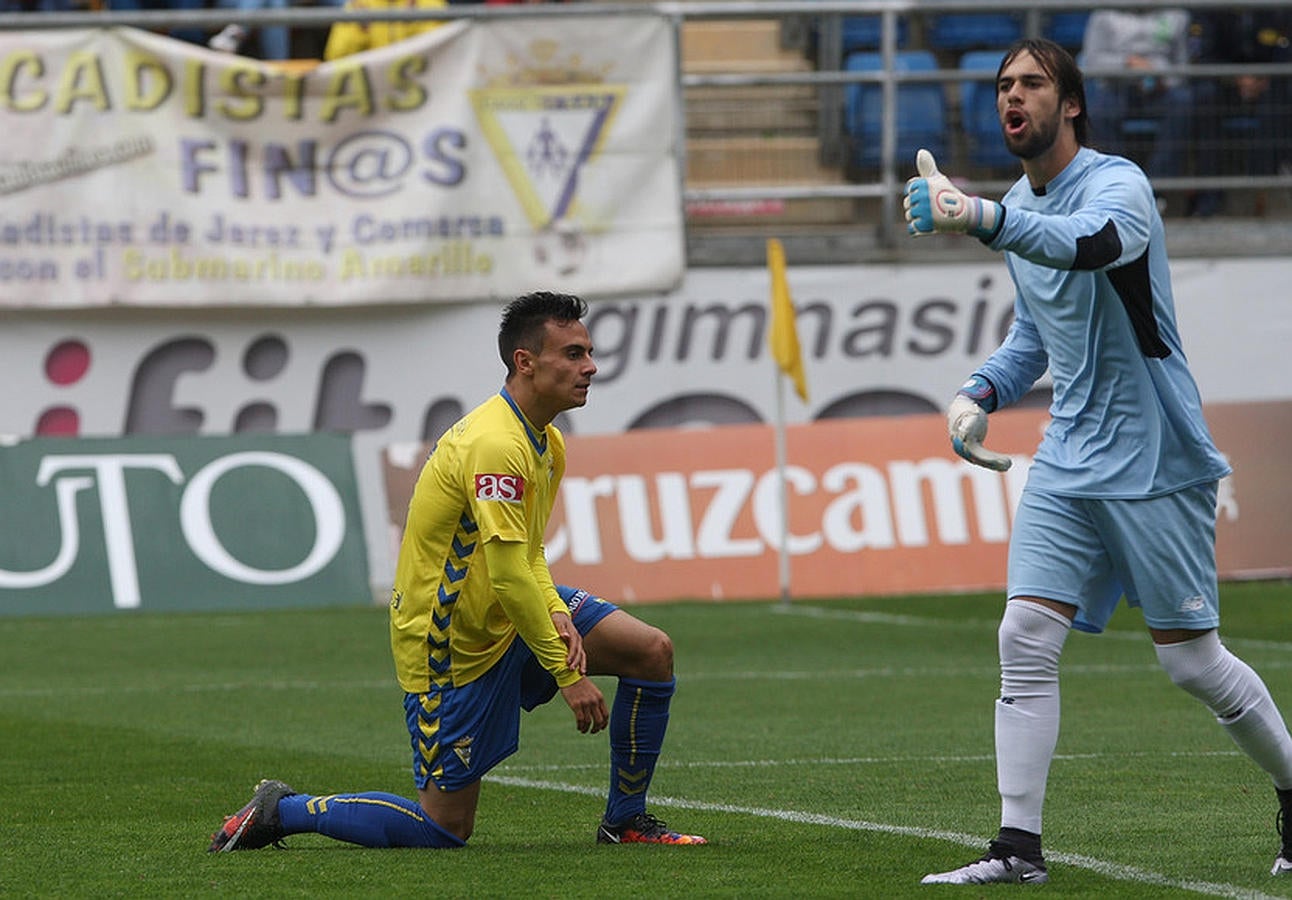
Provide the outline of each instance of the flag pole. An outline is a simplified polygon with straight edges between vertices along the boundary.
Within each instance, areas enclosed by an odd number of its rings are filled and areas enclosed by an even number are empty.
[[[779,580],[781,603],[787,606],[791,599],[788,493],[784,385],[786,376],[793,379],[796,392],[804,403],[809,400],[796,321],[796,313],[787,282],[784,249],[778,238],[768,238],[767,243],[767,260],[771,285],[770,298],[771,325],[768,336],[769,346],[777,369],[775,423],[774,427],[776,464],[779,486],[780,513],[779,518]]]
[[[788,606],[791,602],[791,573],[788,540],[789,533],[788,520],[788,489],[786,473],[787,458],[785,424],[785,375],[778,367],[776,377],[776,398],[775,453],[779,485],[780,513],[779,518],[779,541],[778,568],[781,605]]]

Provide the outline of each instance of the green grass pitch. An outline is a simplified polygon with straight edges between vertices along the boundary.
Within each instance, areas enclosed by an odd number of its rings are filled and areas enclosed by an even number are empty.
[[[679,683],[666,748],[652,787],[652,810],[673,826],[709,836],[709,847],[604,847],[592,842],[608,779],[605,735],[580,736],[559,699],[524,719],[520,752],[486,777],[474,839],[460,851],[365,850],[311,835],[291,837],[287,849],[208,855],[209,835],[261,777],[277,777],[310,794],[372,789],[411,794],[401,696],[391,674],[384,609],[368,608],[241,614],[126,614],[85,618],[0,619],[0,897],[590,897],[979,897],[1020,890],[1058,897],[1292,896],[1292,882],[1267,875],[1277,847],[1274,794],[1264,773],[1240,754],[1208,713],[1160,672],[1138,611],[1121,608],[1105,636],[1070,635],[1062,666],[1063,723],[1045,815],[1051,884],[1037,888],[921,887],[920,876],[970,861],[998,826],[992,731],[999,596],[635,606],[630,611],[670,632],[675,642]],[[1224,585],[1222,639],[1262,674],[1286,713],[1292,709],[1292,583]]]

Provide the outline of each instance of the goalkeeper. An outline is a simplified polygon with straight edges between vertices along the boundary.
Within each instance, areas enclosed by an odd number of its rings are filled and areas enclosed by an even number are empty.
[[[906,185],[906,217],[910,234],[965,233],[1002,252],[1016,289],[1015,319],[1002,344],[972,374],[950,404],[948,422],[952,447],[969,462],[995,470],[1008,469],[1011,459],[985,448],[988,414],[1019,399],[1048,368],[1053,381],[1051,420],[1037,449],[1015,517],[1008,558],[1007,600],[998,633],[1002,689],[995,705],[995,739],[1001,828],[983,857],[962,867],[925,876],[924,883],[1038,883],[1048,880],[1041,845],[1043,800],[1059,729],[1059,657],[1070,628],[1100,633],[1122,597],[1141,610],[1160,663],[1172,681],[1203,703],[1242,751],[1271,776],[1284,823],[1292,813],[1292,738],[1262,678],[1227,649],[1218,637],[1219,611],[1214,541],[1217,485],[1230,469],[1212,441],[1177,332],[1162,222],[1149,181],[1134,163],[1086,147],[1087,115],[1082,75],[1071,55],[1052,41],[1026,39],[1007,49],[996,77],[997,107],[1004,143],[1021,162],[1024,176],[998,202],[960,192],[923,149],[916,158],[918,175]],[[1273,874],[1292,872],[1292,832],[1287,828]]]

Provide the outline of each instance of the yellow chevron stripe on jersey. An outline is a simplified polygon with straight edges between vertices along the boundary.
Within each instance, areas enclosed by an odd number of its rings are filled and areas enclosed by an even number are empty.
[[[529,566],[542,566],[543,536],[565,466],[563,438],[555,427],[533,428],[503,391],[476,407],[443,434],[423,467],[410,500],[397,563],[390,612],[392,650],[400,686],[413,695],[474,682],[499,662],[521,629],[501,608],[482,549],[488,541],[523,546]],[[546,609],[528,609],[522,621],[539,662],[549,673],[564,670],[565,648],[556,636]],[[505,497],[480,486],[500,477],[524,489]]]
[[[464,514],[459,520],[459,526],[450,543],[450,552],[444,563],[441,579],[436,591],[436,598],[431,610],[430,625],[427,635],[428,657],[432,688],[442,688],[451,683],[450,629],[452,621],[452,607],[456,602],[470,569],[470,562],[477,545],[478,526]]]

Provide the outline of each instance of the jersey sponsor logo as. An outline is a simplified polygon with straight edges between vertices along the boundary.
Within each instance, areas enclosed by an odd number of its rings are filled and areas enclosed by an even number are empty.
[[[521,476],[508,474],[478,473],[475,476],[475,488],[477,501],[498,501],[512,503],[522,503],[525,483]]]

